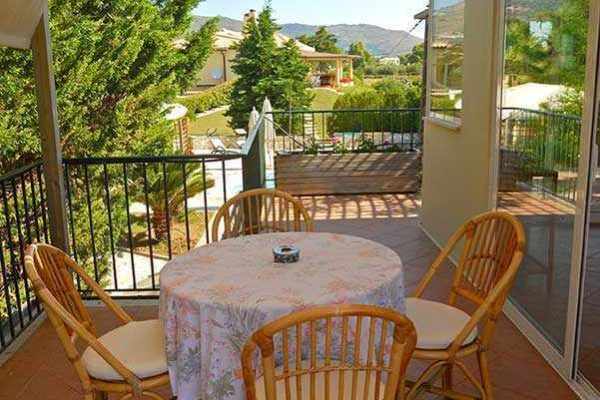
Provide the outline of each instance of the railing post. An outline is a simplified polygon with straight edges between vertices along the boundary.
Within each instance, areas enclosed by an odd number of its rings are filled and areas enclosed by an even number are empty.
[[[244,148],[247,150],[246,154],[242,159],[242,164],[243,186],[244,191],[262,188],[265,186],[266,176],[265,159],[266,161],[265,146],[265,123],[264,118],[266,117],[263,113],[256,124],[252,129],[249,134],[246,144],[250,148]],[[248,204],[244,201],[243,211],[245,216],[244,221],[245,232],[252,235],[256,230],[254,225],[260,218],[260,212],[262,205],[259,201],[254,204],[251,200]]]
[[[265,163],[266,158],[265,151],[265,125],[264,120],[265,116],[262,115],[257,125],[253,130],[255,132],[250,132],[248,140],[252,140],[246,156],[242,158],[243,178],[243,187],[244,191],[260,188],[264,187],[266,178]],[[257,135],[253,138],[253,134]]]
[[[556,121],[555,115],[549,115],[544,117],[543,130],[544,128],[544,152],[545,150],[544,158],[544,169],[549,170],[553,170],[555,165],[554,158],[554,148],[555,140],[559,139],[561,125],[564,121]]]
[[[46,187],[51,240],[52,244],[67,252],[69,247],[67,225],[67,216],[65,196],[61,146],[58,125],[55,84],[52,66],[52,55],[48,22],[48,10],[46,9],[43,13],[33,35],[31,43],[35,73],[37,95],[39,123],[43,157],[43,169]]]

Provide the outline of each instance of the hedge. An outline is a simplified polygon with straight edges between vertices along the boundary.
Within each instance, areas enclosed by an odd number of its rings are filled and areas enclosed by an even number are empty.
[[[352,89],[344,95],[338,98],[334,106],[334,110],[377,110],[353,113],[349,112],[338,113],[334,112],[329,121],[329,132],[388,132],[401,133],[418,132],[420,127],[420,101],[421,89],[419,83],[387,79],[377,83],[371,87],[361,86]],[[398,109],[408,111],[391,111]],[[413,109],[416,111],[410,111],[406,109]]]
[[[230,100],[229,96],[231,92],[232,83],[226,83],[194,95],[188,96],[178,99],[178,102],[188,108],[189,112],[193,116],[196,114],[202,113],[216,108],[228,105]]]

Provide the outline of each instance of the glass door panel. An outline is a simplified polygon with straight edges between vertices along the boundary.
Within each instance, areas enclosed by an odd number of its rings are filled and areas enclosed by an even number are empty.
[[[506,0],[504,66],[502,101],[499,112],[501,117],[497,203],[499,209],[504,209],[518,216],[525,226],[528,239],[527,254],[511,295],[512,301],[561,354],[565,354],[565,338],[567,323],[572,252],[576,205],[583,96],[585,83],[586,54],[589,0]]]
[[[600,179],[599,170],[596,166],[594,173],[594,182],[592,186],[592,198],[590,204],[590,211],[588,219],[588,232],[586,264],[584,270],[584,284],[582,289],[580,337],[578,362],[580,374],[590,383],[599,390],[600,386]],[[594,165],[598,165],[597,156]]]
[[[600,170],[599,149],[600,137],[596,137],[592,142],[593,151],[592,152],[590,174],[591,179],[590,196],[587,209],[587,234],[585,244],[585,255],[582,284],[580,288],[580,303],[579,336],[577,356],[578,378],[591,387],[590,389],[600,395]],[[596,119],[594,123],[594,129],[597,133],[600,116],[598,107],[600,99],[596,98]],[[600,71],[600,67],[598,65],[595,70]]]

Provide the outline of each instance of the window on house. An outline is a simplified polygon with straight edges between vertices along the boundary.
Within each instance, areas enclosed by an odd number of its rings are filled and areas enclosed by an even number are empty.
[[[431,31],[429,43],[430,65],[429,87],[430,105],[429,116],[459,123],[461,117],[463,85],[464,33],[464,0],[431,0]]]

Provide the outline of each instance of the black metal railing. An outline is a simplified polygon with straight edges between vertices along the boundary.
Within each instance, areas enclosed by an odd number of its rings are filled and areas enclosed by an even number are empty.
[[[576,196],[577,173],[579,160],[579,150],[581,126],[581,118],[573,115],[517,108],[504,108],[502,112],[502,126],[500,140],[501,151],[500,156],[500,189],[510,190],[515,189],[520,185],[551,194],[568,202],[575,202]]]
[[[209,226],[212,215],[227,199],[242,190],[241,160],[244,153],[199,156],[98,158],[64,159],[64,168],[70,244],[72,256],[106,290],[116,296],[144,298],[156,298],[159,289],[158,274],[165,263],[173,257],[210,241]],[[25,248],[29,243],[49,241],[48,220],[41,161],[0,177],[0,353],[41,313],[41,308],[26,278],[23,266]],[[85,296],[91,295],[82,280],[76,279],[77,288]]]
[[[502,113],[500,168],[500,190],[539,190],[569,202],[575,201],[581,121],[580,117],[566,114],[518,108],[503,108]],[[401,152],[420,150],[422,146],[421,123],[421,113],[419,109],[367,109],[363,110],[332,110],[322,111],[308,110],[276,111],[271,114],[275,132],[271,145],[275,153],[303,153],[308,154],[327,153],[397,151]],[[457,119],[460,115],[460,110],[437,109],[431,111]]]
[[[71,248],[74,259],[109,292],[116,296],[157,297],[159,288],[158,273],[168,260],[193,248],[210,242],[210,226],[213,214],[232,196],[245,189],[265,186],[264,167],[249,164],[264,162],[264,158],[255,153],[265,150],[262,140],[264,119],[262,115],[242,149],[236,153],[218,152],[210,155],[66,159],[64,168]],[[87,289],[78,281],[78,289],[86,295]]]
[[[0,352],[10,345],[41,312],[41,308],[29,283],[25,277],[23,266],[24,253],[26,245],[34,241],[47,241],[49,234],[44,182],[41,162],[37,162],[16,170],[0,178],[0,337]]]
[[[105,290],[117,297],[156,298],[159,290],[159,273],[163,265],[173,257],[210,241],[209,227],[213,214],[227,199],[241,191],[264,185],[264,165],[249,165],[253,162],[264,163],[262,140],[264,119],[262,115],[242,149],[235,153],[220,152],[215,154],[194,156],[122,157],[67,159],[63,160],[70,245],[72,256]],[[0,354],[12,343],[42,311],[26,278],[23,266],[24,251],[28,243],[49,242],[48,219],[42,163],[37,162],[0,178]],[[85,296],[92,295],[84,283],[76,278],[77,289]]]
[[[270,114],[275,128],[275,139],[272,144],[274,152],[298,152],[310,154],[324,152],[365,152],[388,151],[414,151],[421,148],[422,144],[421,125],[421,109],[350,109],[348,110],[307,110],[275,111]]]
[[[73,159],[65,160],[65,175],[72,256],[108,291],[120,295],[155,296],[158,289],[158,273],[163,264],[174,256],[186,252],[192,248],[210,242],[209,227],[212,214],[231,196],[242,188],[227,183],[231,173],[237,170],[238,182],[241,178],[241,154],[233,155],[220,154],[204,156],[102,158]],[[84,293],[86,289],[78,281],[79,289]]]

